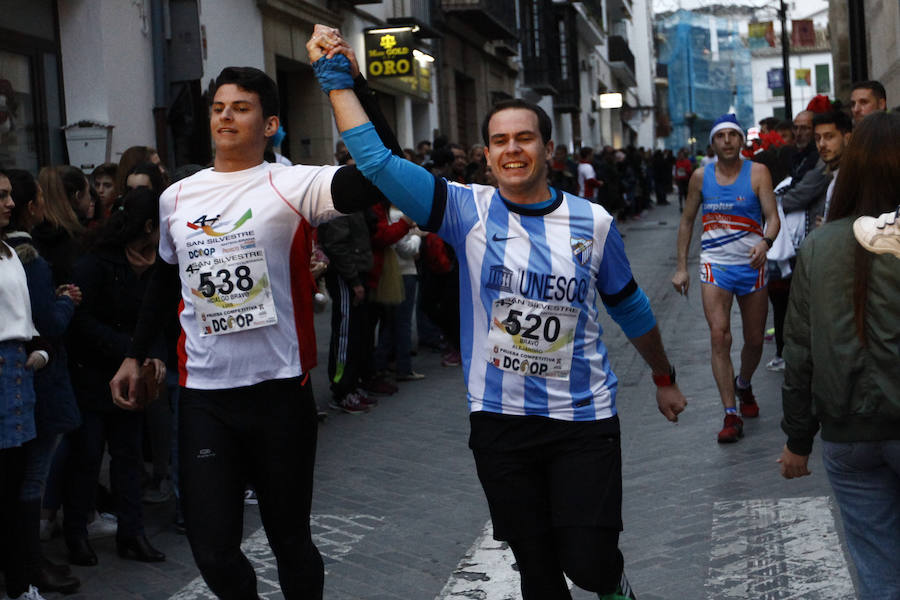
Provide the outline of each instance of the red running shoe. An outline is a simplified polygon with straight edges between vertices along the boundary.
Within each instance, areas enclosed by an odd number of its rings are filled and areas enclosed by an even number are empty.
[[[724,425],[722,429],[718,434],[718,443],[733,443],[743,436],[743,422],[741,418],[734,414],[726,414],[724,421]]]
[[[367,395],[372,396],[387,396],[395,394],[400,389],[396,386],[382,379],[374,379],[364,383],[363,388]]]
[[[743,417],[750,418],[756,418],[759,414],[759,408],[752,390],[752,385],[746,389],[742,389],[737,386],[737,378],[735,378],[735,390],[736,396],[740,403],[740,413]]]

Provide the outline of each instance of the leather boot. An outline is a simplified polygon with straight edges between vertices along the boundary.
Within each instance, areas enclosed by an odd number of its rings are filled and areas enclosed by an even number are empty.
[[[52,572],[57,574],[66,576],[71,575],[71,567],[67,564],[57,564],[42,556],[41,559],[41,567]]]
[[[116,546],[118,555],[123,558],[132,558],[139,561],[146,562],[161,562],[165,560],[165,554],[155,549],[150,543],[145,534],[128,538],[116,538]]]
[[[42,566],[36,570],[33,580],[30,582],[42,592],[60,592],[64,594],[71,594],[78,590],[81,581],[78,578],[71,575],[64,575],[55,571]]]
[[[66,543],[69,553],[69,563],[81,566],[93,566],[98,564],[97,556],[89,542],[86,538],[66,538]]]

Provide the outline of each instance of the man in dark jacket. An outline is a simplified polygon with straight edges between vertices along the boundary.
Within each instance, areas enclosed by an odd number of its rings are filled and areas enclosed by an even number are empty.
[[[367,327],[366,288],[365,284],[373,263],[369,229],[363,212],[358,212],[340,217],[318,227],[318,240],[330,262],[325,277],[327,290],[333,302],[332,311],[332,327],[329,355],[328,372],[333,397],[331,406],[350,414],[359,414],[369,411],[369,399],[359,391],[363,367],[368,359],[361,355],[365,347],[364,338]]]

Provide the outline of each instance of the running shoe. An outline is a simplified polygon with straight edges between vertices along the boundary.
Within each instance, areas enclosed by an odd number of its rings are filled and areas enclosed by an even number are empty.
[[[443,354],[441,362],[442,366],[446,367],[461,366],[461,356],[459,351],[451,350]]]
[[[369,408],[374,407],[378,405],[378,401],[375,397],[371,397],[361,388],[357,388],[356,393],[359,397],[360,402],[364,407]]]
[[[777,372],[781,372],[785,370],[785,362],[783,358],[776,356],[770,361],[766,364],[766,368],[771,371]]]
[[[859,217],[853,224],[854,235],[861,246],[870,252],[878,254],[892,254],[900,259],[900,206],[896,210],[885,213],[876,218],[867,216]]]
[[[363,404],[358,393],[354,392],[347,393],[347,395],[340,399],[332,399],[329,404],[333,408],[344,412],[348,414],[360,414],[368,412],[368,407]]]
[[[28,590],[22,594],[13,599],[9,596],[5,594],[2,596],[2,600],[46,600],[39,592],[38,588],[34,587],[33,585],[29,585]]]
[[[737,378],[735,378],[735,394],[740,403],[740,415],[747,418],[756,418],[759,414],[759,408],[752,390],[752,385],[745,389],[739,388],[737,384]]]
[[[383,379],[373,379],[363,384],[363,388],[367,395],[378,396],[387,396],[395,394],[400,389],[396,386]]]
[[[398,374],[395,379],[399,382],[415,381],[424,379],[426,375],[413,371],[403,374]]]
[[[618,585],[615,593],[600,596],[600,600],[636,600],[636,596],[631,587],[623,570],[619,585]]]
[[[100,513],[95,512],[93,520],[88,523],[87,528],[88,539],[94,539],[116,535],[118,529],[117,516],[112,514],[104,512]]]
[[[739,438],[743,437],[743,422],[740,417],[734,414],[726,414],[723,428],[718,434],[718,443],[732,443],[737,442]]]

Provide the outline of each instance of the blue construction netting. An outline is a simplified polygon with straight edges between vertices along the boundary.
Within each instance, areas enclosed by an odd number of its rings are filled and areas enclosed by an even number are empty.
[[[671,135],[665,138],[666,147],[672,149],[690,146],[688,121],[685,116],[690,113],[696,115],[693,127],[697,153],[705,150],[712,124],[719,116],[733,109],[742,126],[746,128],[753,125],[751,57],[750,51],[740,36],[737,23],[728,19],[681,10],[656,22],[656,32],[659,43],[659,62],[668,65],[669,113],[673,128]],[[717,51],[714,47],[713,27],[716,33]]]

